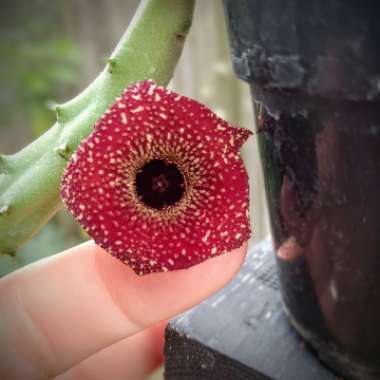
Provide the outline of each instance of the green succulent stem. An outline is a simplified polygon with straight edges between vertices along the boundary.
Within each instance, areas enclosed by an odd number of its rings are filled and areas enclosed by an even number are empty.
[[[106,66],[96,79],[80,94],[64,104],[56,105],[57,121],[46,133],[16,154],[0,157],[0,254],[14,255],[17,249],[36,234],[41,228],[62,206],[59,195],[60,179],[68,160],[83,139],[91,133],[94,124],[129,84],[149,78],[161,85],[167,85],[173,74],[177,62],[181,53],[184,41],[192,21],[194,0],[143,0],[140,5],[133,20],[108,60]]]

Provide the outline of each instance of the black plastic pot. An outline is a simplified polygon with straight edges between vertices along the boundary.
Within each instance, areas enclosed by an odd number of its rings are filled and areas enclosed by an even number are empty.
[[[225,0],[225,11],[229,31],[232,61],[236,74],[250,84],[258,123],[258,132],[274,241],[285,309],[292,324],[317,352],[321,359],[347,379],[380,379],[380,86],[380,3],[373,1],[335,0]]]

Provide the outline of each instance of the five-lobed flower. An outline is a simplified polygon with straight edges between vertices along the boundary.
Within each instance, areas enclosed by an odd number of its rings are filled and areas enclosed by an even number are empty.
[[[250,236],[248,208],[249,201],[248,178],[239,150],[250,134],[248,130],[233,127],[197,101],[186,98],[157,85],[151,79],[129,86],[97,123],[93,132],[81,145],[71,159],[62,179],[61,195],[65,204],[96,243],[134,269],[137,274],[183,269],[241,246]]]

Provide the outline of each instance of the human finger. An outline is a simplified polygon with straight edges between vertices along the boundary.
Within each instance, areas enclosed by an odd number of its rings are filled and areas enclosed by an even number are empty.
[[[203,300],[221,287],[232,278],[244,260],[246,245],[230,253],[209,260],[186,270],[153,274],[142,277],[136,276],[132,270],[97,246],[93,242],[89,242],[24,268],[0,280],[0,373],[3,377],[13,379],[23,378],[34,379],[52,378],[65,371],[97,352],[162,320],[167,319]]]

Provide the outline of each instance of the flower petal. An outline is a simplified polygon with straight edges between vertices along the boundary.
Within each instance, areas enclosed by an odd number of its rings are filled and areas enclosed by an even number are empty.
[[[116,102],[96,124],[94,132],[83,142],[70,162],[63,177],[61,195],[66,205],[81,224],[100,246],[133,268],[138,274],[187,268],[209,258],[232,250],[240,246],[249,238],[250,232],[248,209],[249,196],[248,187],[248,177],[238,150],[251,133],[247,130],[233,127],[199,103],[158,86],[152,81],[148,80],[130,86]]]

